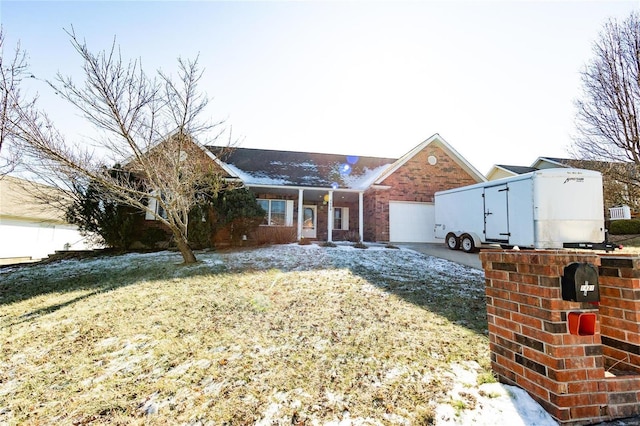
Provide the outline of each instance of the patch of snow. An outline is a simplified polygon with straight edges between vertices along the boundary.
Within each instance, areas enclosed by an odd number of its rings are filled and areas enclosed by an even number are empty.
[[[436,409],[436,426],[453,425],[467,425],[492,426],[504,423],[507,418],[509,425],[518,426],[557,426],[557,422],[536,402],[523,390],[517,387],[495,383],[487,383],[477,386],[477,373],[481,368],[474,362],[469,362],[462,364],[453,364],[451,374],[453,381],[453,387],[448,394],[450,401],[438,405]],[[452,405],[456,404],[457,408]]]
[[[234,165],[229,163],[226,163],[227,168],[246,184],[278,185],[284,185],[291,184],[291,182],[285,179],[280,178],[275,178],[264,176],[255,176],[240,169]]]
[[[353,175],[343,176],[343,180],[348,188],[364,190],[370,187],[374,182],[391,164],[385,164],[372,169],[370,169],[365,167],[363,173],[357,176]]]
[[[149,397],[146,401],[139,406],[139,410],[145,415],[150,416],[148,415],[153,415],[158,413],[160,407],[156,399],[159,394],[156,392]]]
[[[203,257],[201,260],[202,263],[209,266],[219,266],[224,265],[224,263],[222,259],[216,258],[207,257]]]
[[[393,381],[407,372],[406,368],[394,368],[386,372],[385,376],[385,380],[389,381]]]
[[[319,423],[321,422],[314,419],[312,422],[312,425],[317,426],[371,426],[383,426],[384,424],[377,420],[370,418],[343,418],[345,419]]]
[[[119,339],[116,337],[110,337],[105,339],[104,339],[99,342],[96,343],[96,346],[100,348],[104,348],[112,346],[118,343]]]
[[[205,370],[209,368],[210,367],[212,363],[210,360],[206,359],[200,359],[194,364],[197,368]]]
[[[226,381],[216,382],[212,379],[209,380],[202,384],[204,385],[203,392],[210,395],[214,397],[217,397],[222,391],[226,385],[227,383]]]
[[[166,375],[169,377],[176,377],[184,375],[191,367],[193,364],[191,361],[184,363],[173,368],[168,371],[167,371]]]

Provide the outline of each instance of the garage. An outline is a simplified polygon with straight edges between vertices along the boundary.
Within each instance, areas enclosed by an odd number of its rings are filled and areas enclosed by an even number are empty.
[[[436,240],[434,232],[435,218],[435,211],[433,203],[408,202],[399,202],[389,201],[389,233],[391,242],[441,242],[441,240]]]

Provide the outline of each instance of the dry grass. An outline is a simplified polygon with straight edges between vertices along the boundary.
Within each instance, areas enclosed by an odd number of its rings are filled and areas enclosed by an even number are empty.
[[[636,253],[640,252],[640,235],[610,235],[609,237],[610,241],[619,244],[623,245],[624,248],[621,250],[616,250],[616,252],[621,253]]]
[[[435,404],[442,401],[450,387],[446,373],[453,362],[473,360],[488,368],[488,349],[482,275],[449,263],[448,271],[427,257],[406,250],[365,250],[312,247],[292,245],[279,248],[277,260],[272,259],[273,248],[198,255],[202,262],[192,267],[178,266],[178,255],[164,253],[62,262],[57,264],[27,267],[0,274],[0,344],[0,424],[319,424],[349,418],[356,424],[432,424]]]

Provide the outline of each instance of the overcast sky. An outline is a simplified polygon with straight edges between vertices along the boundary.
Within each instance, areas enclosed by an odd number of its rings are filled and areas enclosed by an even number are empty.
[[[483,174],[494,164],[529,165],[539,156],[566,156],[574,129],[574,100],[580,93],[579,72],[592,57],[591,46],[608,17],[623,19],[633,10],[640,10],[640,1],[540,2],[503,1],[397,2],[254,2],[174,1],[34,2],[1,0],[0,19],[7,36],[6,45],[11,48],[18,39],[28,53],[34,75],[41,79],[52,79],[58,71],[66,75],[79,76],[80,61],[63,29],[73,27],[93,51],[109,48],[115,35],[125,58],[141,58],[145,70],[175,71],[178,57],[195,58],[198,54],[205,72],[201,87],[213,99],[208,112],[213,120],[225,119],[244,147],[394,157],[399,157],[437,132]],[[45,107],[63,130],[74,138],[91,133],[78,117],[40,83],[34,80],[29,90],[37,90]]]

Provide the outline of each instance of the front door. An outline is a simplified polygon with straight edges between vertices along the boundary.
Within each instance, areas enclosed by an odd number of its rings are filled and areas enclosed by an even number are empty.
[[[313,205],[303,205],[303,222],[302,237],[307,238],[317,238],[317,231],[316,233],[317,226],[317,206]]]

